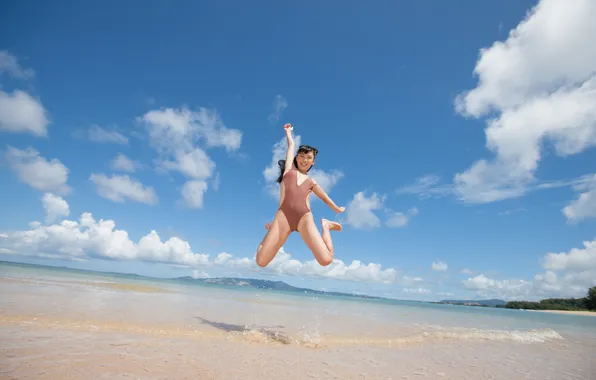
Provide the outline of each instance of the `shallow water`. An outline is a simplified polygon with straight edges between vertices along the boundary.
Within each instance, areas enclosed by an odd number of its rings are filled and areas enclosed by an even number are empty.
[[[184,378],[245,379],[279,378],[292,379],[436,379],[596,379],[596,317],[554,314],[421,303],[307,295],[246,288],[232,288],[122,275],[99,274],[62,269],[0,264],[0,378],[127,378]]]

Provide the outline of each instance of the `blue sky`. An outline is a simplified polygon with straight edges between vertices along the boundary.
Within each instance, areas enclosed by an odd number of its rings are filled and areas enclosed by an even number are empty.
[[[1,259],[164,276],[233,275],[281,279],[293,285],[377,294],[398,298],[423,299],[492,297],[532,299],[549,296],[583,296],[596,277],[596,182],[595,171],[596,117],[593,112],[596,52],[589,37],[596,8],[588,1],[570,5],[562,17],[557,1],[415,2],[250,3],[181,1],[174,3],[151,1],[54,3],[10,2],[0,15],[0,134],[2,193],[0,200]],[[274,161],[274,145],[283,140],[283,123],[292,122],[300,141],[320,149],[314,174],[337,204],[347,206],[343,232],[333,234],[337,260],[327,268],[318,267],[298,234],[292,234],[275,264],[265,270],[254,266],[254,253],[278,204],[267,169]],[[336,216],[320,201],[311,201],[316,220]],[[83,213],[93,214],[92,233],[63,219],[80,223]],[[139,241],[154,229],[160,240]],[[97,227],[99,220],[113,221],[115,226]]]

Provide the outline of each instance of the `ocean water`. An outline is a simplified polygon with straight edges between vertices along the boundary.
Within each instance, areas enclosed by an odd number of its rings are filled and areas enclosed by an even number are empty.
[[[403,301],[360,299],[203,284],[174,280],[92,272],[0,262],[0,378],[130,378],[143,379],[166,378],[258,379],[269,378],[300,379],[535,379],[596,379],[596,317],[489,308],[469,307]]]

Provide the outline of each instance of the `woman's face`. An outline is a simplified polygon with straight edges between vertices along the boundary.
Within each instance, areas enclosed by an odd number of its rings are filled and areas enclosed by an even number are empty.
[[[296,161],[299,169],[304,172],[308,171],[310,168],[314,163],[314,156],[313,152],[299,152],[296,157]]]

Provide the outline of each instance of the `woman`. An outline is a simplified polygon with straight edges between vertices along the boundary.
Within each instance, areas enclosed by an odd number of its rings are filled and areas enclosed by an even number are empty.
[[[293,159],[294,143],[292,136],[293,127],[289,124],[284,125],[288,144],[286,159],[279,161],[280,175],[277,181],[280,185],[280,203],[274,219],[264,227],[269,230],[258,248],[256,256],[256,261],[259,266],[264,267],[268,265],[293,231],[298,231],[308,247],[313,253],[319,264],[323,266],[329,265],[333,260],[334,251],[330,231],[341,231],[342,227],[339,223],[333,222],[326,219],[321,219],[322,235],[317,230],[308,200],[311,191],[325,202],[330,208],[339,213],[344,211],[346,207],[338,207],[318,184],[306,174],[314,164],[318,149],[309,146],[301,145],[298,150],[296,155]]]

